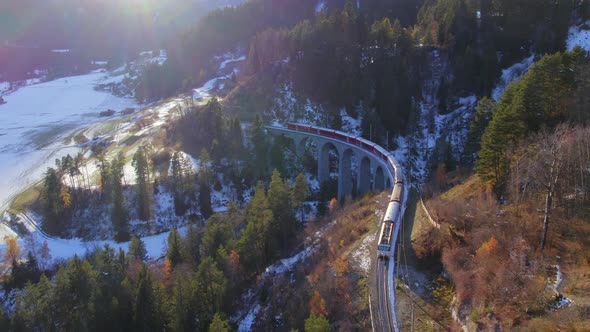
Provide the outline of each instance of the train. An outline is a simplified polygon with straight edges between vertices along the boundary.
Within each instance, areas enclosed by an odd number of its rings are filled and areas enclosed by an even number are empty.
[[[396,224],[401,223],[404,188],[404,179],[402,173],[401,167],[394,158],[392,154],[380,146],[359,136],[354,136],[335,130],[302,124],[288,123],[287,128],[291,130],[304,132],[336,139],[361,148],[377,156],[388,165],[389,169],[395,175],[395,181],[388,205],[382,221],[377,251],[379,259],[387,259],[392,255],[393,241],[393,234]]]

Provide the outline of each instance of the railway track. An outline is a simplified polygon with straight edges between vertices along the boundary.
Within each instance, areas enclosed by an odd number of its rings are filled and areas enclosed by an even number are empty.
[[[389,297],[388,268],[389,260],[378,260],[376,279],[378,305],[376,331],[390,332],[394,331],[394,326],[391,314],[391,305]]]

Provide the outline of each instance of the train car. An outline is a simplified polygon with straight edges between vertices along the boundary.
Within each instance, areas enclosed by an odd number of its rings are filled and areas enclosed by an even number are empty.
[[[379,238],[378,249],[378,257],[388,259],[390,256],[391,246],[393,223],[389,221],[384,221],[382,224],[381,230]]]
[[[378,258],[388,258],[390,254],[391,249],[392,235],[393,229],[396,223],[401,221],[401,207],[403,195],[403,182],[399,181],[395,185],[386,211],[382,223],[382,229],[379,240],[378,249]],[[386,229],[389,233],[387,234],[383,233]]]
[[[334,134],[334,138],[335,138],[342,141],[347,142],[348,142],[348,136],[345,134],[341,132],[336,131]]]
[[[393,190],[391,197],[391,201],[394,202],[398,202],[398,203],[402,201],[403,189],[403,183],[400,181],[396,181]]]

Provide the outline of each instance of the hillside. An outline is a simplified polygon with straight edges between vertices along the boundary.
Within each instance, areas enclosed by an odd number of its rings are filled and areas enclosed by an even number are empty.
[[[538,201],[525,199],[517,203],[498,204],[486,191],[475,174],[462,179],[460,184],[427,200],[426,205],[433,218],[442,225],[440,230],[432,229],[414,241],[413,247],[423,256],[442,257],[442,262],[454,286],[455,294],[451,308],[457,316],[456,322],[466,326],[470,330],[485,330],[492,329],[532,331],[561,329],[586,330],[590,321],[584,310],[588,302],[588,255],[590,228],[584,215],[577,215],[563,206],[552,212],[552,222],[545,249],[541,249],[542,227],[542,215],[536,208]]]

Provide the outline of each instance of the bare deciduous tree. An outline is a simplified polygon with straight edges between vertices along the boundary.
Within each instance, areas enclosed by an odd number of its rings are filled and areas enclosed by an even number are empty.
[[[512,167],[512,187],[518,197],[534,194],[544,193],[544,202],[543,233],[541,241],[541,251],[545,247],[552,208],[555,196],[561,185],[562,175],[568,157],[566,154],[573,142],[574,130],[570,127],[566,125],[560,125],[553,131],[543,129],[537,134],[524,141],[518,149]]]

